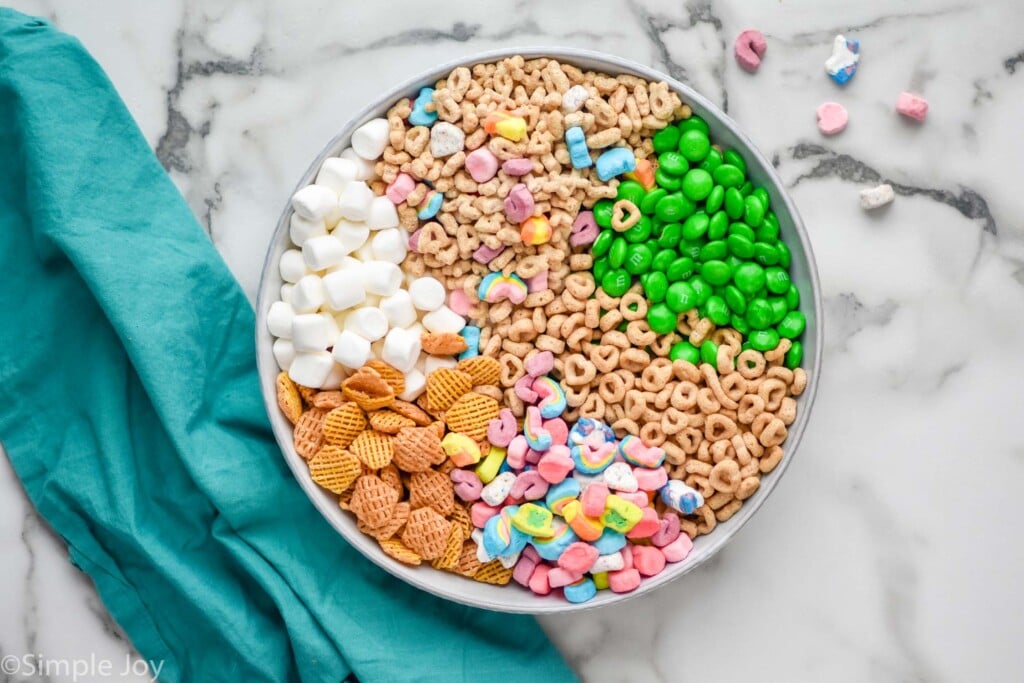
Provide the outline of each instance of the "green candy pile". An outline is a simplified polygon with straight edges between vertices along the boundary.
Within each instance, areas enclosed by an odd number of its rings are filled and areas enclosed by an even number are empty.
[[[764,351],[774,349],[782,338],[793,340],[784,362],[790,369],[800,365],[803,351],[799,338],[806,326],[806,318],[799,310],[800,296],[788,273],[792,254],[779,236],[778,217],[770,210],[768,192],[748,181],[745,160],[733,149],[721,153],[711,146],[707,123],[695,115],[656,133],[652,141],[657,158],[656,185],[648,191],[635,180],[622,180],[615,200],[601,199],[592,207],[595,221],[602,231],[592,246],[594,278],[609,296],[619,297],[639,280],[649,303],[647,319],[652,330],[661,335],[675,330],[679,314],[696,308],[699,315],[710,319],[715,325],[733,327],[744,337],[744,347]],[[698,348],[683,340],[673,346],[670,358],[714,364],[718,347],[709,340]],[[633,202],[643,214],[634,226],[620,233],[611,228],[614,202],[623,199]]]

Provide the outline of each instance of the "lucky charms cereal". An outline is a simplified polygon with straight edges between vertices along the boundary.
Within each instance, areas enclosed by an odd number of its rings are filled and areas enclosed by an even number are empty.
[[[324,162],[313,184],[293,195],[289,250],[281,257],[282,293],[267,315],[279,366],[278,402],[314,481],[331,493],[394,561],[457,573],[475,580],[584,603],[601,590],[627,592],[687,557],[696,538],[733,516],[779,462],[807,377],[801,367],[805,320],[769,193],[750,178],[742,154],[716,145],[711,130],[665,83],[587,71],[549,59],[515,58],[458,68],[354,131],[351,148]],[[760,59],[764,48],[750,35],[750,54]]]

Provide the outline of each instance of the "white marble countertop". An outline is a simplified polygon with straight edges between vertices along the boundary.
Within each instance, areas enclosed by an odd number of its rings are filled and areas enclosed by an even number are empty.
[[[325,142],[382,84],[391,85],[433,63],[500,46],[566,45],[601,49],[663,69],[723,105],[777,165],[805,219],[816,251],[826,305],[826,368],[814,415],[794,464],[762,511],[713,562],[668,587],[619,607],[543,621],[552,638],[586,681],[1024,681],[1024,591],[1020,590],[1024,543],[1003,525],[1024,512],[1024,438],[1016,429],[1024,372],[1016,355],[1024,340],[1024,192],[1020,192],[1024,137],[1019,131],[1024,94],[1024,47],[1016,29],[1024,19],[1020,0],[969,3],[964,0],[704,2],[414,2],[104,2],[16,0],[17,9],[49,18],[81,39],[105,68],[159,156],[251,297],[276,217],[296,180]],[[0,653],[66,659],[95,656],[123,665],[131,646],[110,620],[88,581],[68,563],[65,548],[32,510],[4,458],[0,461]],[[822,73],[832,36],[841,31],[863,43],[860,73],[841,90]],[[734,36],[749,26],[763,30],[770,46],[761,71],[753,77],[739,70],[731,54]],[[814,110],[824,100],[840,100],[851,113],[849,129],[826,139],[815,129]],[[868,216],[857,206],[857,191],[883,178],[892,182],[899,196],[890,209]],[[892,111],[900,90],[917,90],[932,103],[926,124],[911,125]]]

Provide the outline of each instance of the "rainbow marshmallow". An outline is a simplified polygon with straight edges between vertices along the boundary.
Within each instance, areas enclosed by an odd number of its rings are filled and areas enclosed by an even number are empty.
[[[548,450],[552,445],[552,438],[550,433],[542,427],[542,419],[540,410],[534,406],[528,406],[523,433],[529,447],[538,452],[543,452]]]
[[[561,415],[567,407],[567,402],[565,394],[558,382],[546,375],[535,379],[532,384],[531,388],[539,396],[541,400],[538,406],[542,417],[546,419],[552,419]]]
[[[480,300],[492,303],[507,299],[514,304],[519,304],[524,301],[528,293],[528,288],[525,282],[521,278],[514,274],[506,276],[499,271],[485,276],[479,285],[477,294]]]

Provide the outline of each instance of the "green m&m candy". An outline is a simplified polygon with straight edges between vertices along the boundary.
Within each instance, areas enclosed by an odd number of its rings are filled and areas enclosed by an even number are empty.
[[[700,361],[700,350],[689,342],[684,340],[673,345],[670,350],[669,357],[672,361],[683,360],[697,366]]]
[[[626,293],[631,284],[631,279],[630,275],[626,270],[619,268],[610,269],[601,279],[601,286],[605,293],[612,297],[619,297]]]
[[[717,364],[718,345],[714,342],[710,340],[706,340],[701,344],[700,351],[700,358],[702,362],[707,363],[713,366]]]
[[[645,244],[630,244],[627,249],[627,253],[623,265],[627,272],[634,275],[639,275],[650,270],[653,259],[653,254],[650,247]]]
[[[654,303],[659,303],[665,300],[666,295],[669,284],[667,276],[664,272],[654,271],[647,275],[646,280],[642,281],[644,292],[648,300]]]
[[[677,320],[677,313],[673,312],[666,303],[657,303],[649,307],[647,316],[647,320],[651,330],[658,334],[666,334],[672,332],[675,328]]]
[[[666,295],[666,303],[670,310],[676,313],[680,313],[688,311],[697,306],[697,293],[689,282],[673,282],[668,288]]]
[[[708,137],[707,132],[693,129],[683,132],[680,138],[678,145],[679,152],[690,162],[699,162],[706,157],[711,148],[710,141]]]

